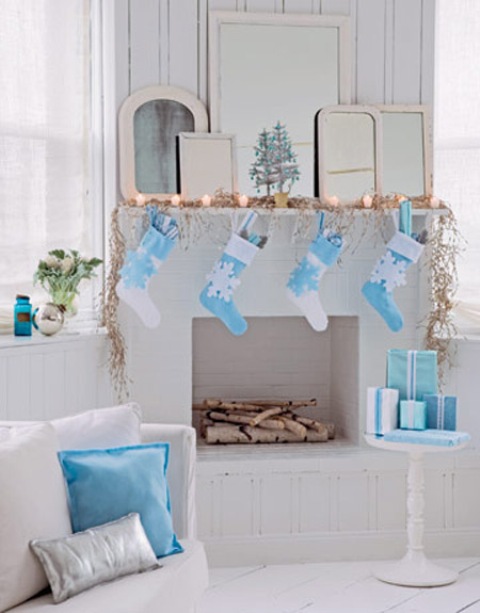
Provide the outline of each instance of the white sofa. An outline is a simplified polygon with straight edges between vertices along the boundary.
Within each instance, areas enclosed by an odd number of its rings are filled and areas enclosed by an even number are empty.
[[[109,583],[97,586],[59,604],[54,604],[50,593],[44,593],[10,609],[7,613],[192,613],[208,582],[208,568],[203,545],[195,539],[196,530],[195,513],[195,430],[189,427],[178,425],[141,424],[142,442],[168,441],[170,445],[170,457],[167,475],[170,489],[173,520],[175,530],[185,551],[162,559],[163,567],[153,571],[128,576]]]

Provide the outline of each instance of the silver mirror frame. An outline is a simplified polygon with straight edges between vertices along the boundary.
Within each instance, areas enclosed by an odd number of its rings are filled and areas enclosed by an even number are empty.
[[[173,100],[183,105],[191,112],[194,119],[194,132],[208,132],[208,116],[205,106],[198,98],[186,90],[171,86],[150,86],[137,91],[130,95],[123,103],[119,112],[119,164],[121,193],[125,199],[135,199],[140,193],[136,185],[134,126],[134,116],[137,109],[147,102],[155,100]],[[169,199],[175,194],[157,193],[142,193],[148,199],[164,200]]]

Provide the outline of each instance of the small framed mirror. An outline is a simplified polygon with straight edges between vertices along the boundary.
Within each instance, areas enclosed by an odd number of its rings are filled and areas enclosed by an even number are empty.
[[[390,105],[378,107],[381,115],[382,129],[382,140],[383,190],[384,194],[395,193],[404,194],[410,196],[431,195],[432,189],[432,146],[430,116],[427,106],[406,106]]]
[[[151,86],[135,92],[124,101],[119,113],[119,142],[120,184],[122,195],[127,199],[134,199],[141,192],[148,198],[168,199],[179,191],[177,138],[180,132],[208,132],[208,118],[206,110],[201,101],[187,91],[179,88],[168,86]]]
[[[342,105],[327,107],[318,112],[316,119],[316,194],[325,203],[334,196],[342,203],[347,204],[359,199],[366,193],[381,192],[381,172],[382,162],[380,148],[380,113],[375,107]]]
[[[314,125],[315,112],[322,106],[350,103],[350,23],[348,17],[299,14],[272,14],[248,12],[212,12],[209,17],[209,86],[211,129],[216,132],[228,132],[236,135],[239,179],[239,191],[254,196],[255,188],[249,177],[249,170],[255,158],[254,149],[259,133],[264,129],[269,130],[278,122],[286,126],[299,167],[300,179],[295,183],[291,195],[311,196],[313,191]]]
[[[221,189],[229,193],[237,192],[236,156],[234,135],[222,134],[210,134],[180,133],[179,138],[181,195],[183,200],[199,198],[206,194],[213,195],[217,189]]]

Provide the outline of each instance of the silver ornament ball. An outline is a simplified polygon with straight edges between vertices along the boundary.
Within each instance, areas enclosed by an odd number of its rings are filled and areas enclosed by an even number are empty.
[[[47,303],[40,306],[34,311],[32,319],[35,328],[39,330],[44,335],[49,336],[58,333],[62,328],[64,324],[64,309],[58,305],[51,303]]]

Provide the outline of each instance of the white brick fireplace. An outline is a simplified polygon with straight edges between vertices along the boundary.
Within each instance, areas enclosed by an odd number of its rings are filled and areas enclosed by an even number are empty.
[[[373,213],[364,213],[370,224],[362,240],[364,216],[358,213],[352,235],[346,237],[347,248],[340,261],[321,281],[320,296],[331,321],[327,332],[315,333],[285,296],[285,286],[290,272],[306,251],[310,238],[291,243],[297,216],[290,211],[276,211],[270,242],[242,275],[234,300],[251,327],[243,337],[234,337],[200,305],[198,299],[207,275],[229,237],[230,215],[205,211],[200,240],[187,249],[177,248],[150,284],[150,294],[163,315],[159,329],[147,330],[130,310],[121,306],[121,317],[129,349],[129,371],[133,380],[132,397],[142,405],[146,420],[192,423],[192,404],[205,396],[244,397],[277,395],[319,397],[319,415],[338,423],[341,443],[316,444],[205,446],[199,449],[198,470],[199,534],[206,543],[212,564],[235,564],[401,555],[405,540],[405,457],[367,448],[362,437],[367,386],[384,384],[387,349],[420,347],[424,330],[417,325],[425,314],[427,268],[421,262],[407,272],[408,286],[397,289],[395,296],[406,321],[402,333],[392,334],[359,293],[393,228],[374,233]],[[480,471],[480,463],[475,454],[446,457],[436,454],[435,464],[427,465],[427,542],[432,553],[463,553],[480,544],[480,525],[475,508],[469,513],[469,478]],[[417,230],[423,228],[426,214],[417,212],[413,220]],[[257,224],[267,230],[269,214],[264,214]],[[273,370],[261,367],[262,359],[270,362]],[[270,349],[265,348],[265,338],[271,338]]]

